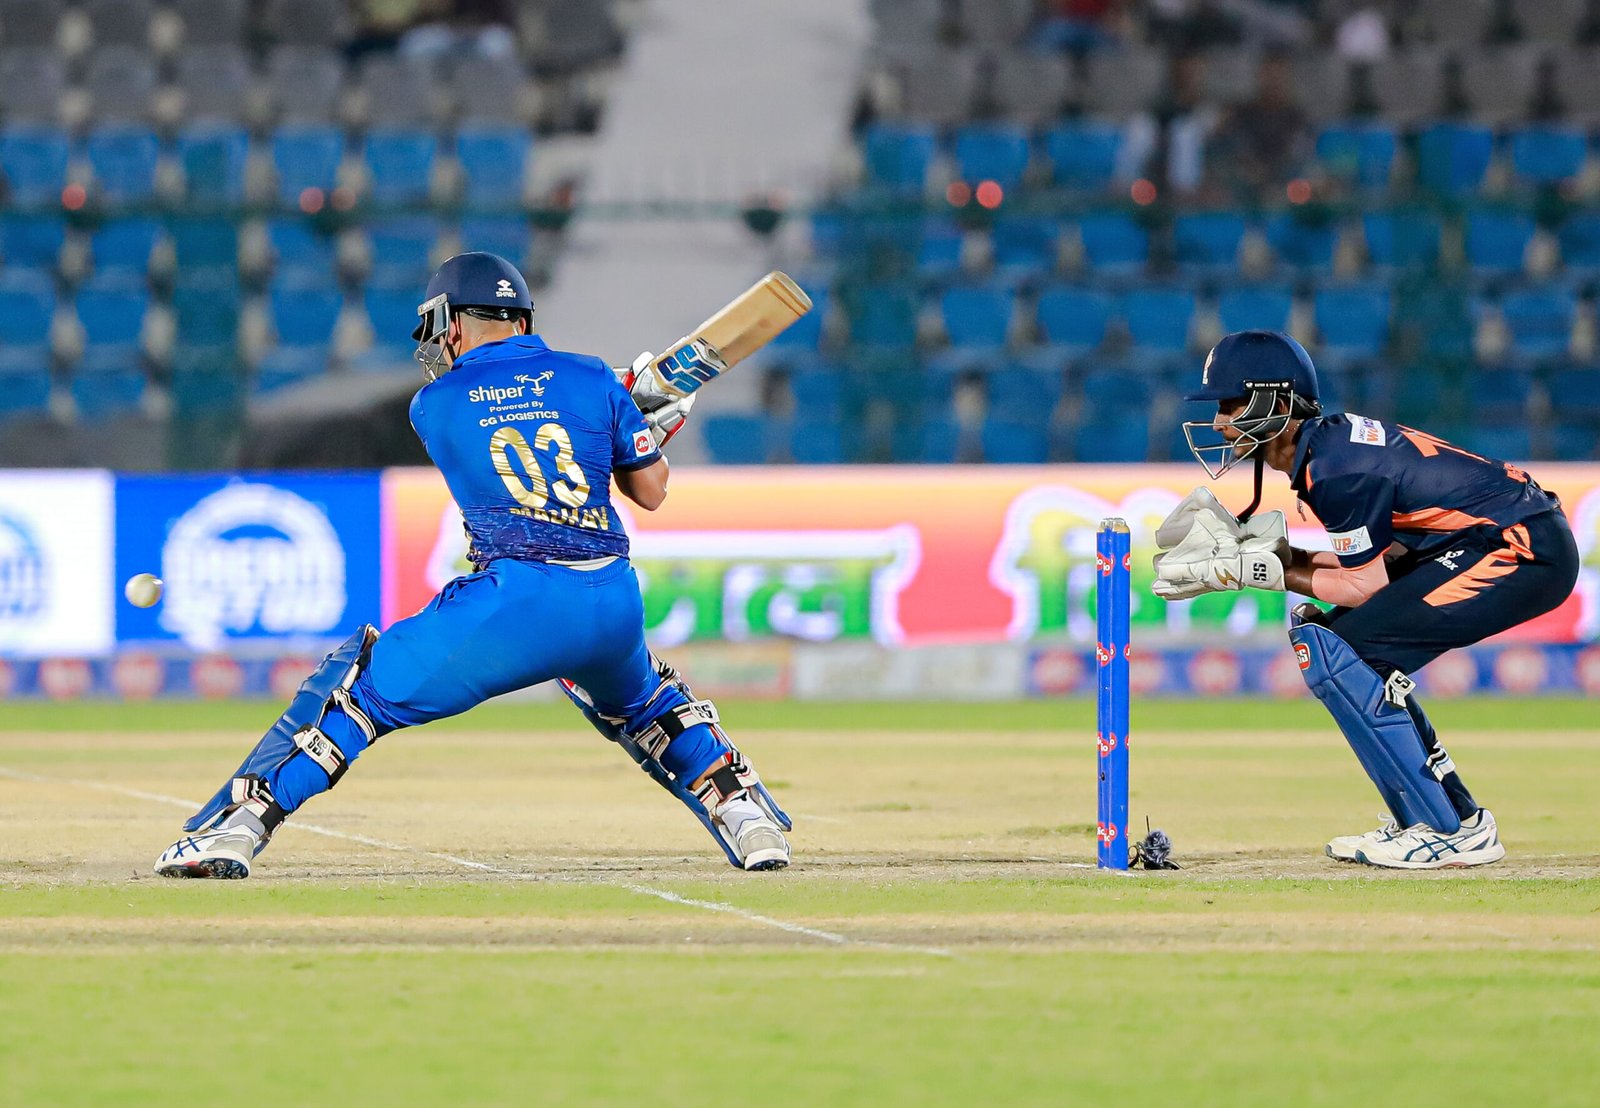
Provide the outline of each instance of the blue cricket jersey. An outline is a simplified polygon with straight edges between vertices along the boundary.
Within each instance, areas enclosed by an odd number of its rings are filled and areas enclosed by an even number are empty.
[[[629,542],[609,498],[612,472],[648,466],[662,457],[637,407],[601,358],[551,350],[540,337],[529,334],[487,343],[457,358],[451,371],[422,387],[410,405],[410,421],[461,510],[471,542],[468,558],[480,568],[499,558],[552,561],[628,555]]]
[[[1505,528],[1559,507],[1559,501],[1513,465],[1475,454],[1426,433],[1394,423],[1352,414],[1335,414],[1305,420],[1298,430],[1290,484],[1327,530],[1341,565],[1353,569],[1383,554],[1395,540],[1414,551],[1425,552],[1457,532],[1490,523]]]

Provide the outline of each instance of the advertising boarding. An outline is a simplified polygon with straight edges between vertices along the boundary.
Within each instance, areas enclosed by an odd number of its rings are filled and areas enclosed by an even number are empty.
[[[0,480],[0,656],[18,658],[107,653],[113,646],[112,510],[113,477],[102,471],[73,472],[9,471]]]

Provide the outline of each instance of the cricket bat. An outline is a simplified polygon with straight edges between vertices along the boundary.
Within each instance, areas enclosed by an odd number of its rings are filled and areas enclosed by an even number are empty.
[[[812,300],[790,277],[779,271],[770,272],[659,356],[631,383],[630,392],[641,410],[647,413],[691,394],[765,346],[769,342],[811,309]]]

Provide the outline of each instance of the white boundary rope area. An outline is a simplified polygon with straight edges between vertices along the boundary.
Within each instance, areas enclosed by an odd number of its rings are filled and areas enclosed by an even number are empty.
[[[663,889],[632,883],[590,881],[591,885],[606,885],[683,906],[732,916],[754,923],[839,946],[857,946],[946,957],[952,956],[950,951],[939,948],[853,938],[760,914],[725,903],[691,898]],[[519,880],[544,880],[542,876],[509,869],[442,852],[432,851],[297,821],[289,825],[300,831],[392,852],[429,857],[471,870]],[[0,766],[0,777],[19,781],[90,789],[191,811],[200,808],[199,802],[107,783],[42,775]]]

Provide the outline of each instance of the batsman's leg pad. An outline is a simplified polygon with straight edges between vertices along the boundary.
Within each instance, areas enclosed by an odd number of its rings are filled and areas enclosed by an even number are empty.
[[[1415,683],[1397,670],[1386,681],[1331,629],[1312,623],[1301,623],[1288,633],[1307,684],[1332,715],[1361,764],[1402,827],[1424,824],[1444,833],[1455,833],[1461,821],[1440,779],[1451,768],[1446,754],[1432,760],[1406,702]]]
[[[698,700],[674,668],[652,655],[659,681],[653,693],[631,719],[601,713],[585,690],[568,680],[559,681],[561,688],[602,735],[621,746],[652,779],[685,804],[723,849],[731,864],[743,868],[727,831],[715,816],[719,809],[730,800],[748,797],[785,831],[792,829],[792,820],[783,812],[749,763],[720,728],[720,716],[711,700]]]
[[[261,824],[262,846],[281,821],[300,801],[285,806],[273,796],[272,779],[301,752],[327,779],[320,791],[337,783],[352,760],[377,738],[377,726],[349,693],[369,659],[378,631],[366,624],[328,655],[302,684],[283,715],[271,727],[231,778],[183,828],[190,832],[210,829],[237,815],[248,822],[251,815]],[[351,725],[337,729],[341,738],[336,740],[323,728],[330,710],[337,710]]]

